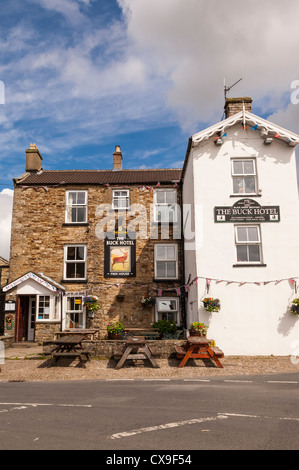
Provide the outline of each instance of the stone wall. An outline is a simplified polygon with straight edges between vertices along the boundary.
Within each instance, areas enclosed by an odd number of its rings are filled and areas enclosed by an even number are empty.
[[[136,239],[136,277],[124,278],[104,278],[104,240],[99,238],[106,216],[114,216],[114,210],[102,215],[98,215],[97,209],[100,204],[112,204],[112,188],[104,186],[58,185],[60,186],[48,186],[47,190],[42,187],[15,187],[11,242],[11,251],[9,283],[28,272],[43,273],[65,287],[67,292],[98,295],[100,306],[93,319],[87,318],[86,328],[99,328],[101,337],[106,336],[106,327],[109,321],[120,321],[127,327],[149,327],[154,320],[154,307],[142,308],[141,297],[146,294],[157,296],[158,289],[162,289],[163,296],[178,297],[175,288],[183,284],[182,245],[180,238],[173,240],[173,226],[169,230],[169,237],[165,239],[165,230],[150,222],[150,206],[153,202],[153,191],[138,185],[130,185],[130,205],[141,204],[145,209],[147,223],[142,237]],[[154,281],[154,247],[157,242],[174,242],[178,244],[179,278],[175,281]],[[87,282],[64,281],[64,245],[77,243],[87,245]],[[66,190],[85,190],[88,189],[88,224],[76,225],[65,224],[65,206]],[[44,341],[59,326],[39,323],[36,332],[36,341]],[[141,230],[141,222],[135,224],[137,215],[124,212],[120,213],[123,218],[122,224],[127,223],[128,230]],[[184,320],[183,299],[180,295],[181,324]],[[177,187],[178,203],[180,203],[180,188]],[[154,238],[150,235],[157,230],[158,237]],[[122,294],[122,300],[117,296]]]
[[[121,340],[114,340],[92,341],[87,340],[82,342],[83,346],[93,346],[91,357],[102,359],[107,359],[120,357],[124,349],[125,341]],[[151,350],[153,355],[162,359],[168,358],[174,356],[176,352],[175,349],[176,346],[182,346],[187,340],[147,340],[147,345]],[[43,348],[44,352],[48,351],[51,345],[51,341],[49,341],[44,343]]]

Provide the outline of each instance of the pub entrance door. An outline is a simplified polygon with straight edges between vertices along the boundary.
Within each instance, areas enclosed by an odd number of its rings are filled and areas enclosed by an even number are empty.
[[[18,295],[17,298],[16,326],[15,331],[15,342],[30,341],[34,341],[35,322],[36,310],[36,295]]]

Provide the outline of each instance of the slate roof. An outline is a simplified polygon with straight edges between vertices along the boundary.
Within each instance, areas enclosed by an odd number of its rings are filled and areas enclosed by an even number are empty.
[[[16,185],[40,185],[63,184],[110,184],[114,185],[131,184],[135,184],[168,183],[175,181],[177,182],[181,179],[182,169],[149,169],[141,170],[136,170],[53,170],[48,170],[26,176],[16,180]]]

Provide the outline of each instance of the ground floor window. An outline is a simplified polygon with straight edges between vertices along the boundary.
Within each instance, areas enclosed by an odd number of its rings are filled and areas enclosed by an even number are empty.
[[[47,296],[41,295],[39,296],[38,297],[38,320],[49,320],[50,318],[50,296]]]
[[[171,297],[165,298],[161,297],[156,299],[156,319],[159,320],[168,320],[172,322],[175,321],[178,326],[179,324],[179,302],[177,298],[169,298]]]
[[[79,296],[75,296],[73,297],[67,297],[66,314],[66,328],[85,328],[85,319],[83,303],[83,297]]]

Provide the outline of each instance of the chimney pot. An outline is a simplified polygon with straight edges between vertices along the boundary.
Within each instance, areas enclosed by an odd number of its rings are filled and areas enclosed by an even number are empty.
[[[42,161],[43,159],[35,143],[34,144],[30,143],[30,148],[26,150],[26,172],[37,172],[42,170]]]
[[[115,151],[113,154],[113,170],[122,170],[122,163],[123,157],[122,159],[122,154],[120,146],[116,145],[115,147]]]
[[[239,112],[243,110],[243,105],[246,111],[252,112],[251,111],[251,107],[252,99],[249,97],[240,97],[238,98],[227,98],[226,101],[224,109],[225,109],[225,114],[226,118],[228,118]]]

